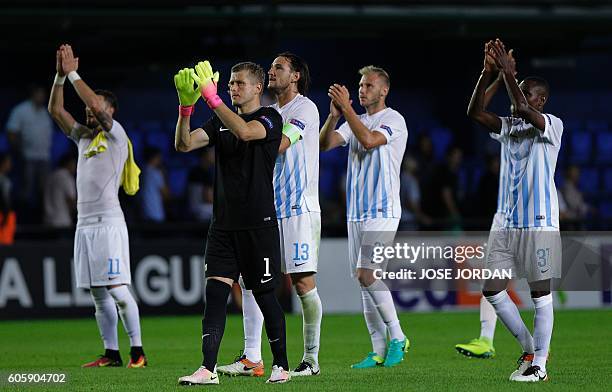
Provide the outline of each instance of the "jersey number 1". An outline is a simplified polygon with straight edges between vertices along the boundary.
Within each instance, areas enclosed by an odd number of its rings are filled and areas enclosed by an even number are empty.
[[[266,266],[266,271],[263,276],[266,277],[270,277],[271,275],[269,269],[269,258],[264,258],[264,259]]]

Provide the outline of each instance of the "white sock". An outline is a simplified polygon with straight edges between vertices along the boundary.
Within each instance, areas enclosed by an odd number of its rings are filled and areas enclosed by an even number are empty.
[[[534,331],[533,339],[534,338],[535,353],[533,363],[534,366],[539,366],[546,373],[546,365],[552,333],[554,321],[553,304],[552,292],[548,295],[532,299],[535,306]]]
[[[108,290],[117,305],[125,330],[129,337],[131,346],[142,347],[140,324],[138,305],[126,285],[122,285]]]
[[[480,337],[485,337],[493,341],[497,319],[497,316],[494,308],[484,296],[482,296],[480,302],[480,316],[481,328]]]
[[[386,325],[389,331],[390,338],[402,341],[406,338],[401,328],[391,293],[386,285],[381,280],[375,280],[375,282],[369,286],[365,288],[370,295],[382,319]]]
[[[105,287],[92,287],[90,291],[96,309],[95,316],[102,340],[103,340],[105,349],[114,350],[118,350],[117,321],[118,323],[117,309],[115,303]]]
[[[241,276],[239,282],[242,292],[242,300],[243,322],[245,344],[244,349],[244,354],[246,358],[253,362],[258,362],[262,360],[261,349],[261,339],[264,320],[263,316],[253,294],[252,290],[248,290],[244,287],[244,283]]]
[[[386,332],[386,326],[377,309],[370,295],[366,289],[362,287],[361,289],[363,308],[364,316],[371,339],[373,350],[377,355],[383,358],[386,356],[387,339]]]
[[[518,309],[505,290],[504,290],[492,296],[486,297],[487,299],[495,309],[498,316],[507,328],[517,339],[521,345],[524,352],[530,353],[534,353],[534,345],[532,336],[520,316]]]
[[[322,304],[316,287],[310,291],[299,297],[301,304],[303,316],[303,327],[304,351],[303,360],[304,360],[314,365],[318,365],[318,358],[320,339],[320,334],[322,315]]]

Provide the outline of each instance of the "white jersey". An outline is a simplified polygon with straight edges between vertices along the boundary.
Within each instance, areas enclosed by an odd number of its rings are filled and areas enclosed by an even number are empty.
[[[69,137],[78,145],[77,181],[77,208],[79,220],[93,216],[118,217],[124,217],[120,205],[118,195],[118,191],[121,184],[123,169],[128,156],[128,139],[125,131],[119,123],[113,120],[113,125],[110,131],[106,133],[106,150],[93,155],[88,158],[85,154],[92,140],[91,136],[77,139],[74,134]]]
[[[496,213],[505,213],[506,207],[506,192],[504,180],[505,180],[508,163],[507,162],[508,160],[506,150],[503,143],[500,143],[500,161],[498,185],[498,189],[497,206]]]
[[[563,124],[560,119],[550,114],[543,114],[545,121],[545,127],[543,131],[537,129],[531,124],[519,118],[509,117],[501,117],[502,126],[499,134],[491,133],[491,137],[502,143],[502,150],[500,172],[500,184],[498,209],[505,214],[505,227],[512,228],[548,227],[559,228],[559,208],[554,176],[563,130]]]
[[[408,137],[408,132],[404,118],[400,113],[390,108],[385,109],[371,116],[366,113],[359,116],[361,122],[369,129],[374,132],[380,132],[386,137],[387,143],[367,151],[353,133],[346,121],[336,130],[343,138],[349,149],[346,186],[347,208],[347,221],[362,221],[375,218],[401,218],[400,187],[400,169]]]
[[[275,164],[273,179],[276,213],[278,219],[299,215],[305,212],[320,212],[318,192],[319,160],[319,114],[316,105],[307,97],[298,94],[297,96],[281,108],[277,103],[270,105],[282,115],[284,127],[290,126],[301,135],[301,139],[287,149],[284,154],[279,154]]]

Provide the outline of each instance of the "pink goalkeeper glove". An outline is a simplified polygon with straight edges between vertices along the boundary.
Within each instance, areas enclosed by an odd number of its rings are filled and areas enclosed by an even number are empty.
[[[214,110],[223,103],[219,96],[217,94],[217,83],[219,79],[219,72],[213,72],[210,62],[206,60],[203,62],[199,62],[195,67],[195,71],[191,71],[192,76],[198,85],[202,96],[210,108]]]

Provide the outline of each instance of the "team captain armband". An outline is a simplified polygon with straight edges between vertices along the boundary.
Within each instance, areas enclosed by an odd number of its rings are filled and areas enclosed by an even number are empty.
[[[298,141],[301,137],[301,135],[297,128],[297,126],[292,122],[290,122],[283,125],[282,132],[287,138],[289,138],[291,145],[292,145]]]

